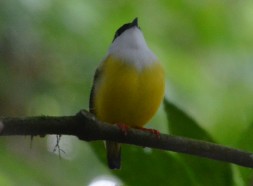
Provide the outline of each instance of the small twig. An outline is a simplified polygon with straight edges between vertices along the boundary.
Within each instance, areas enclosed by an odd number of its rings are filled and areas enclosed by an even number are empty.
[[[101,122],[95,119],[96,118],[86,111],[81,111],[75,116],[66,116],[60,117],[42,116],[22,118],[0,118],[0,136],[21,135],[44,136],[48,134],[65,135],[74,135],[85,141],[103,140],[107,140],[147,147],[167,150],[184,153],[221,161],[232,163],[246,167],[253,168],[253,154],[248,152],[212,143],[204,141],[169,135],[165,134],[161,134],[159,139],[157,136],[141,130],[130,128],[126,137],[117,126]]]
[[[62,149],[61,149],[60,145],[61,135],[57,134],[59,135],[56,135],[56,142],[55,146],[53,150],[53,152],[56,152],[58,149],[58,155],[61,160],[61,153],[64,153],[65,155],[65,151]]]

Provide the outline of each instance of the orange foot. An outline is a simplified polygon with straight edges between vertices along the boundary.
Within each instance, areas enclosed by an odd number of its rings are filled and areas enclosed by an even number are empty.
[[[123,136],[127,136],[128,131],[129,127],[128,125],[120,123],[115,124],[120,128],[121,132],[125,135]]]
[[[154,129],[145,128],[141,127],[135,127],[135,128],[143,131],[148,132],[154,135],[156,135],[157,138],[160,138],[160,132],[158,130]]]

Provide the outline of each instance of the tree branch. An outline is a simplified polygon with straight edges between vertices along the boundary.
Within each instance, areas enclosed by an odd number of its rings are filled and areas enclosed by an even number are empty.
[[[73,135],[78,137],[79,139],[87,141],[102,140],[107,140],[116,141],[122,143],[132,144],[134,145],[160,149],[183,153],[207,158],[236,164],[241,166],[253,168],[253,154],[248,152],[204,141],[169,135],[165,134],[161,134],[160,137],[141,130],[130,128],[127,134],[125,136],[117,126],[101,122],[95,119],[95,117],[86,111],[82,110],[77,115],[73,116],[51,117],[53,116],[42,116],[22,118],[0,118],[0,136],[21,135],[44,136],[48,134],[52,134]]]

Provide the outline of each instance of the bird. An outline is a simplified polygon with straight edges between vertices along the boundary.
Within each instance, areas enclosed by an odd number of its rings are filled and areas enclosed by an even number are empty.
[[[149,48],[145,40],[141,29],[138,24],[138,18],[135,18],[132,22],[124,24],[116,31],[112,42],[106,55],[96,69],[90,94],[89,107],[90,113],[94,114],[97,119],[101,121],[113,124],[121,124],[128,127],[137,128],[143,128],[154,115],[158,109],[163,99],[165,91],[165,76],[163,68],[156,56]],[[121,144],[113,141],[106,141],[107,161],[110,169],[121,169]]]

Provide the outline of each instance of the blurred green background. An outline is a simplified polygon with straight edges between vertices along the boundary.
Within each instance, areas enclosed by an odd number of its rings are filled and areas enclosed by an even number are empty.
[[[148,126],[164,132],[196,138],[202,138],[253,152],[253,51],[253,4],[251,0],[238,1],[224,0],[200,1],[178,0],[168,1],[164,0],[156,1],[146,0],[140,1],[56,0],[1,0],[0,5],[0,116],[73,115],[81,109],[88,108],[89,93],[95,69],[106,53],[112,40],[115,30],[123,24],[138,16],[140,26],[150,47],[159,58],[165,69],[167,81],[166,98],[171,102],[165,105],[166,112],[163,106]],[[60,144],[64,152],[61,159],[54,151],[55,135],[44,138],[35,137],[31,142],[30,137],[2,137],[0,141],[0,185],[90,185],[95,180],[107,180],[125,185],[237,185],[241,186],[253,184],[253,173],[248,169],[194,157],[130,146],[123,146],[123,154],[122,171],[110,172],[104,162],[104,148],[102,142],[91,145],[74,137],[63,136]],[[186,126],[178,127],[177,121],[181,119]],[[193,135],[195,130],[200,131],[198,136]],[[176,104],[181,110],[175,109]]]

